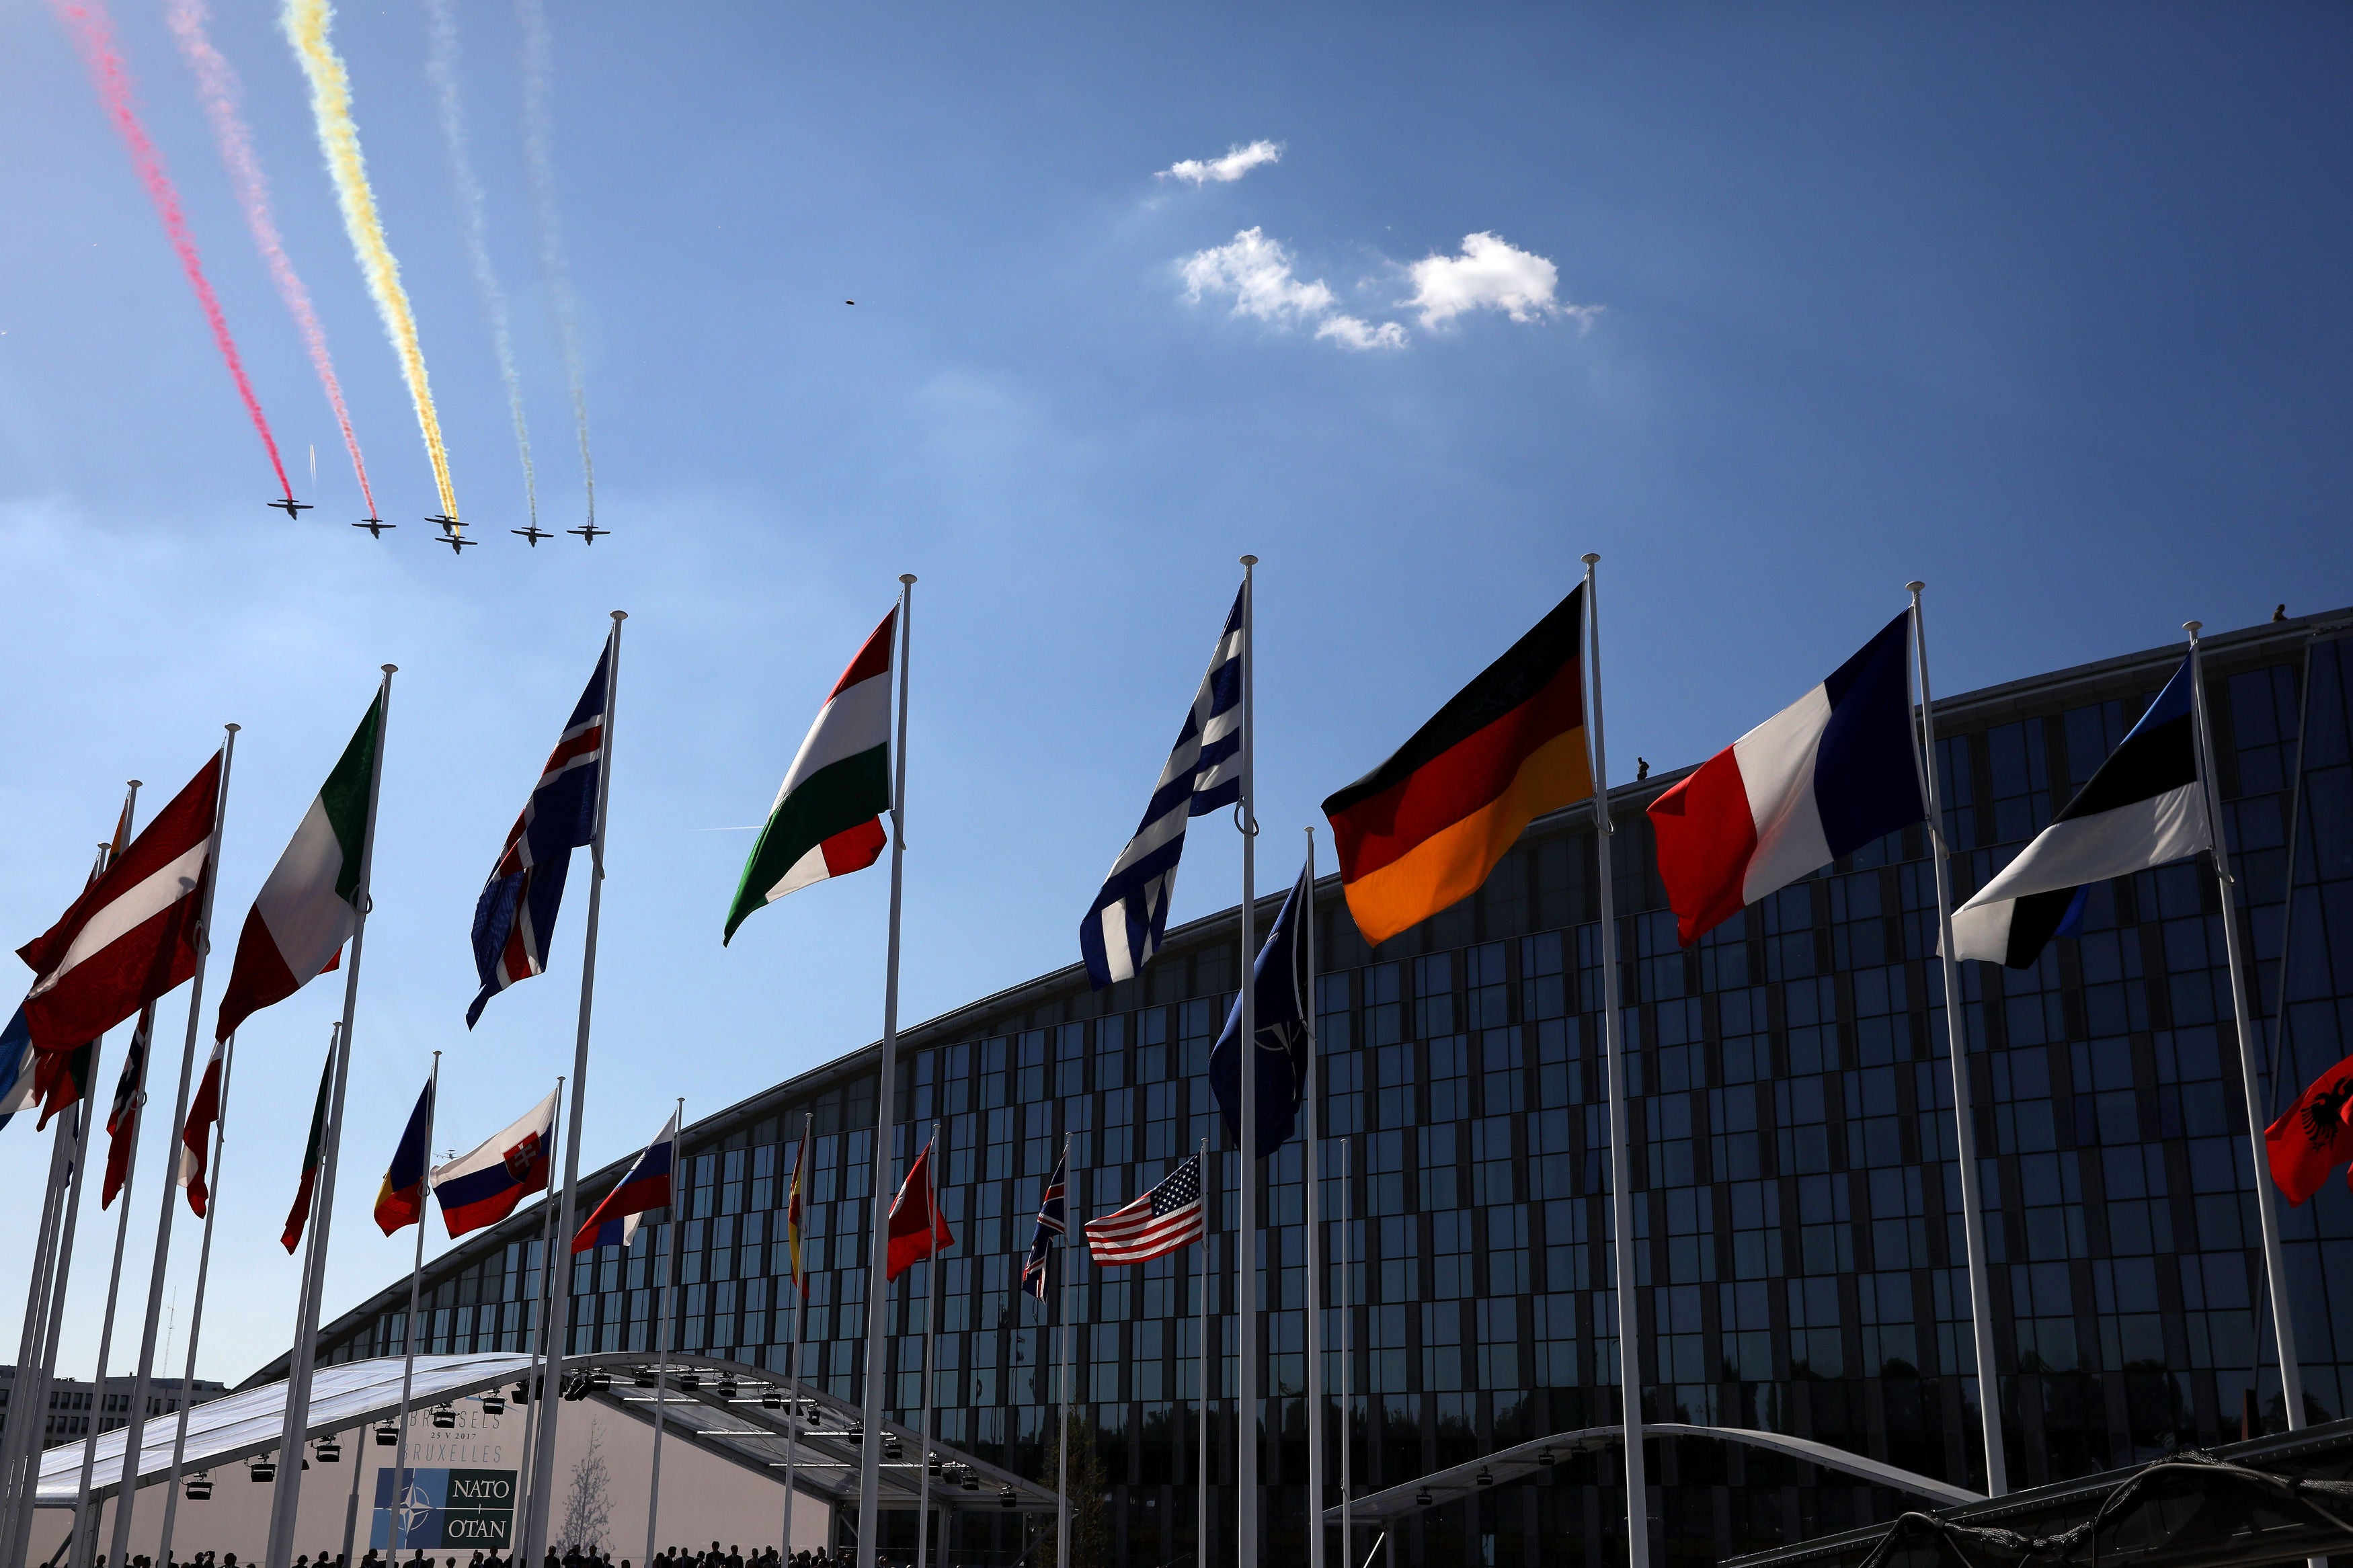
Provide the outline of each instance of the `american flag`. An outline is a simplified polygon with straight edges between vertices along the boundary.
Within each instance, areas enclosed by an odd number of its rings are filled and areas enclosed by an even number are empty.
[[[1136,1264],[1158,1258],[1201,1239],[1206,1229],[1199,1156],[1190,1157],[1145,1194],[1113,1213],[1085,1223],[1084,1230],[1093,1262],[1108,1266]]]

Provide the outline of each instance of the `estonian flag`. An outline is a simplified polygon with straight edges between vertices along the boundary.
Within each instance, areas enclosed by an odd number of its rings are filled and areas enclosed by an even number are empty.
[[[2154,702],[2079,793],[2022,852],[1953,914],[1957,956],[2024,968],[2033,966],[2052,935],[2073,931],[2087,885],[2176,860],[2210,847],[2211,836],[2198,768],[2190,663],[2186,658]]]

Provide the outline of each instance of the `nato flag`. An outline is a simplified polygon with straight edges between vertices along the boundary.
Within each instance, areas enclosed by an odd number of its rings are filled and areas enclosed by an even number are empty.
[[[1310,872],[1304,866],[1257,956],[1253,973],[1255,1050],[1250,1053],[1255,1071],[1255,1154],[1269,1156],[1293,1134],[1307,1078],[1309,1046],[1307,1009],[1312,980],[1307,972],[1308,948],[1301,934],[1312,900]],[[1209,1079],[1230,1134],[1240,1140],[1240,996],[1209,1058]]]

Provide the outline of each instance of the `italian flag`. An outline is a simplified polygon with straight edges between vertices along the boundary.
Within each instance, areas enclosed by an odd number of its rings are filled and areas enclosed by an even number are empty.
[[[880,816],[890,808],[891,663],[896,609],[878,626],[842,675],[799,748],[744,869],[723,933],[723,946],[750,912],[812,883],[864,868],[875,863],[886,841]]]
[[[216,1040],[226,1040],[248,1016],[291,995],[311,978],[337,966],[342,947],[356,928],[360,875],[380,732],[382,695],[378,695],[304,817],[246,918],[216,1020]]]

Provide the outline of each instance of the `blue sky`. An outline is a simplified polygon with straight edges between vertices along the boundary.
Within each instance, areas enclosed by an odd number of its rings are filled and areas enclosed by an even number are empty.
[[[1938,686],[1955,691],[2166,641],[2193,615],[2219,627],[2345,604],[2353,312],[2347,303],[2349,16],[2335,8],[1849,6],[1123,11],[565,5],[555,14],[555,165],[584,343],[603,541],[523,547],[521,473],[424,75],[425,17],[411,0],[346,6],[336,23],[379,200],[415,303],[464,514],[486,544],[458,561],[427,542],[432,492],[413,416],[341,228],[294,61],[264,5],[223,5],[214,36],[238,69],[289,251],[319,303],[392,534],[372,542],[319,385],[248,237],[160,7],[122,5],[117,21],[142,101],[303,498],[319,507],[291,525],[152,211],[47,5],[0,0],[0,549],[7,744],[0,747],[0,925],[14,946],[55,918],[134,773],[157,805],[240,722],[219,921],[232,931],[391,660],[396,678],[330,1310],[405,1266],[366,1210],[431,1051],[445,1050],[444,1147],[487,1137],[568,1067],[585,882],[575,881],[553,973],[500,998],[469,1036],[470,904],[617,606],[628,610],[587,1159],[601,1163],[641,1143],[676,1094],[704,1114],[879,1033],[884,878],[818,887],[717,938],[749,837],[826,689],[910,570],[917,587],[904,1016],[915,1020],[1076,959],[1075,923],[1144,805],[1249,551],[1261,555],[1260,753],[1271,884],[1322,795],[1370,766],[1560,595],[1598,550],[1613,767],[1695,761],[1819,680],[1928,580]],[[285,1343],[295,1268],[276,1247],[337,987],[325,982],[252,1021],[241,1038],[205,1371],[236,1380]],[[465,7],[463,89],[494,256],[512,300],[545,521],[577,523],[582,487],[523,174],[515,16]],[[1230,834],[1202,824],[1178,885],[1179,919],[1230,902],[1240,858]],[[23,1123],[0,1133],[0,1191],[30,1194],[38,1159]],[[111,1233],[87,1212],[75,1299],[96,1302]],[[1229,180],[1155,176],[1265,141],[1280,147]],[[132,1237],[150,1235],[164,1129],[153,1127]],[[14,1323],[26,1260],[0,1255],[0,1310]],[[174,1272],[184,1321],[195,1233],[182,1227]],[[95,1356],[94,1306],[68,1346],[77,1371]]]

